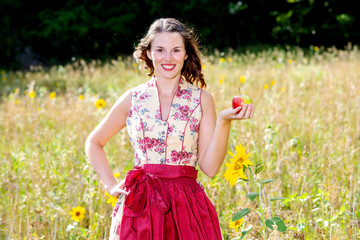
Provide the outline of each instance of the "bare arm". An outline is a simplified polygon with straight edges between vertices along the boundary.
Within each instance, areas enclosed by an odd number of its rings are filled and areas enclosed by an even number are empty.
[[[88,137],[86,141],[85,147],[85,151],[90,163],[95,171],[98,175],[107,192],[113,195],[110,191],[117,182],[111,170],[103,148],[108,141],[110,139],[123,128],[126,126],[126,120],[129,112],[131,100],[131,92],[127,91],[118,99],[109,112],[101,121],[95,129],[91,133]]]
[[[199,167],[208,177],[214,177],[218,172],[224,160],[226,154],[231,122],[233,120],[238,120],[252,118],[254,111],[254,104],[244,105],[240,113],[235,116],[235,114],[240,108],[233,109],[231,108],[221,111],[216,118],[215,105],[213,99],[210,93],[202,89],[201,101],[203,113],[200,125],[199,134]]]

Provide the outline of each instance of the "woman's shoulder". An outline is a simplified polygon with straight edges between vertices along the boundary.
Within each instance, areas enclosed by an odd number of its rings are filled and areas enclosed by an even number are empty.
[[[207,107],[214,106],[214,102],[212,94],[208,91],[204,89],[201,89],[201,104],[202,108]]]

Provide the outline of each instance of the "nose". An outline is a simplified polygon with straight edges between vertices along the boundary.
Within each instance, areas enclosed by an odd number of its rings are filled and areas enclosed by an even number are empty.
[[[167,60],[171,60],[172,59],[172,55],[171,51],[166,51],[165,58]]]

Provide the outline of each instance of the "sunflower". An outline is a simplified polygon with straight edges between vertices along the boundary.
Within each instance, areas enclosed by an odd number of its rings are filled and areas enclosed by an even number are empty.
[[[114,197],[107,193],[107,191],[105,191],[106,196],[108,196],[109,197],[107,201],[107,203],[108,203],[112,205],[112,207],[114,207],[118,199],[118,197]]]
[[[242,217],[241,219],[235,221],[231,221],[231,219],[229,223],[229,228],[231,228],[235,230],[237,232],[242,225],[244,221]]]
[[[236,146],[236,155],[231,152],[228,153],[234,157],[230,161],[230,163],[226,163],[224,164],[228,167],[224,175],[225,178],[228,182],[230,186],[234,186],[236,183],[239,177],[243,179],[247,179],[247,178],[244,174],[244,168],[247,168],[250,164],[251,166],[253,165],[249,159],[250,153],[246,155],[246,148],[247,147],[243,148],[240,143],[240,146]]]
[[[71,216],[72,214],[72,219],[77,222],[83,219],[84,219],[85,215],[85,209],[83,207],[79,206],[75,207],[73,207],[71,212],[70,210],[70,212]]]
[[[51,92],[49,95],[50,99],[54,99],[56,97],[56,93],[55,92]]]
[[[95,102],[95,106],[98,108],[104,108],[106,105],[106,103],[104,99],[99,99]]]

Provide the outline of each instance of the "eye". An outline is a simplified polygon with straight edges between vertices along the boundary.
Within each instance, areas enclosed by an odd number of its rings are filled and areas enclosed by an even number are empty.
[[[175,49],[174,52],[180,52],[180,50],[179,49]]]
[[[157,49],[156,52],[160,52],[159,53],[163,52],[163,49]]]

